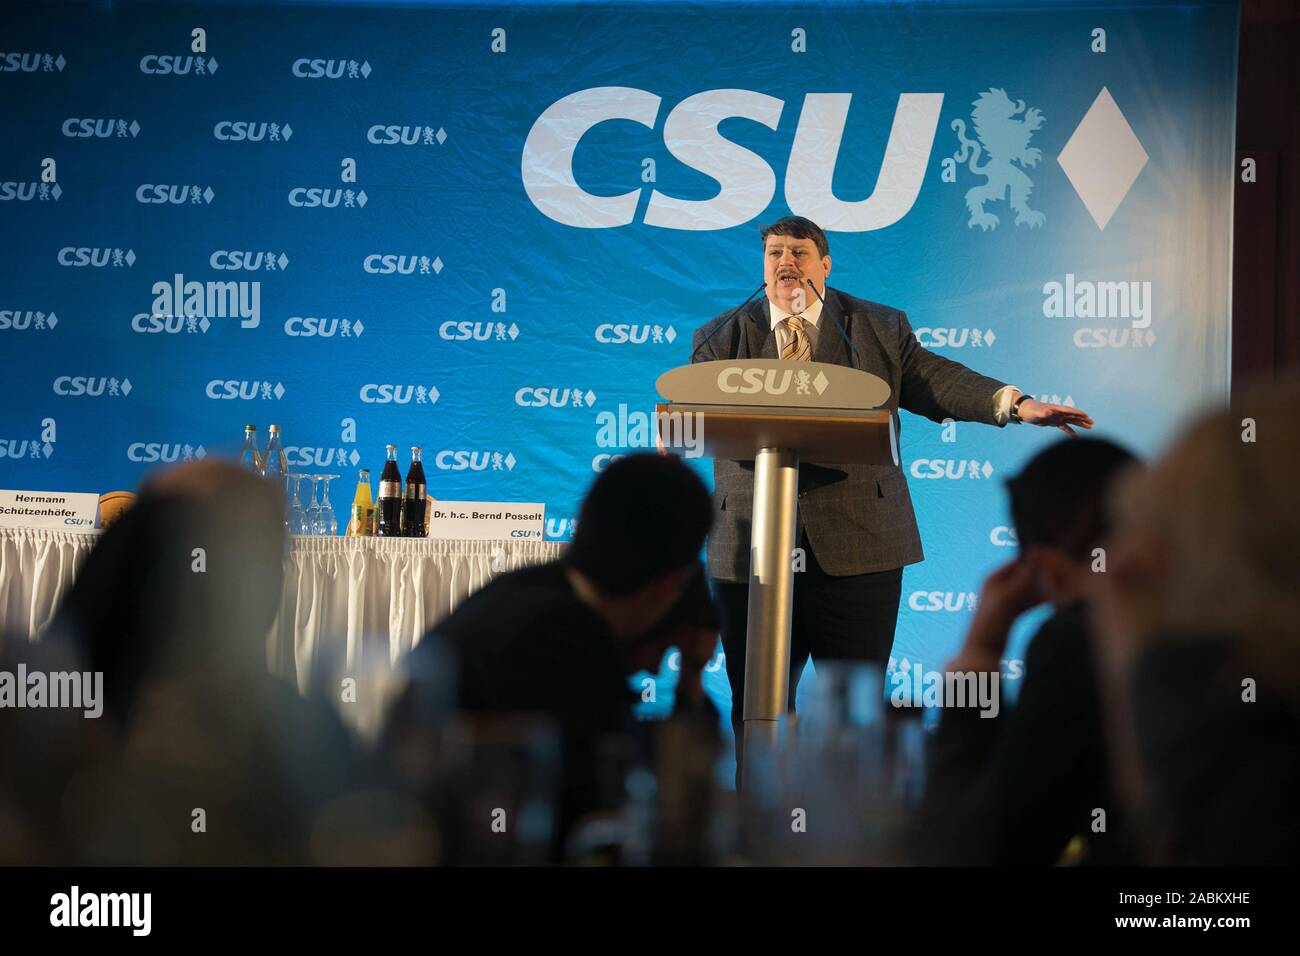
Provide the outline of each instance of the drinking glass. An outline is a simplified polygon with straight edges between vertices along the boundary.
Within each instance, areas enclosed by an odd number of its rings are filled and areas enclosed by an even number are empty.
[[[288,504],[288,512],[286,518],[286,532],[290,535],[301,535],[309,533],[305,524],[304,513],[299,492],[301,480],[306,476],[299,473],[289,473],[285,476]]]
[[[892,797],[892,765],[888,763],[891,723],[886,708],[883,667],[871,663],[819,661],[799,705],[800,713],[787,746],[775,755],[775,799],[761,825],[766,833],[765,858],[809,865],[865,865],[896,862],[898,837],[904,819]],[[803,807],[809,820],[819,820],[817,829],[791,837],[788,807]]]
[[[328,474],[319,476],[324,483],[316,533],[323,535],[336,536],[338,530],[336,517],[329,498],[329,483],[331,479],[340,477],[339,475]]]
[[[314,535],[321,533],[318,527],[320,515],[320,506],[317,496],[317,488],[320,476],[310,475],[304,477],[312,483],[311,500],[305,512],[306,533]]]

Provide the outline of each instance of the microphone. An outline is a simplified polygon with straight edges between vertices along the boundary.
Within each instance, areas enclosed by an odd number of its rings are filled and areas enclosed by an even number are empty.
[[[840,334],[848,346],[855,361],[854,367],[862,369],[861,361],[854,344],[839,321],[831,313],[824,298],[819,292],[811,279],[805,279],[806,283],[812,290],[822,305],[822,313],[830,316]]]
[[[761,292],[766,288],[767,283],[765,281],[753,292],[705,337],[693,351],[688,364],[693,362],[700,349],[719,331],[728,325],[733,318]]]

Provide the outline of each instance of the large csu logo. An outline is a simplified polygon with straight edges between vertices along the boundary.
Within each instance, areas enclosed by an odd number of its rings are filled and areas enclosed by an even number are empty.
[[[810,93],[805,95],[786,170],[785,200],[792,213],[814,220],[827,230],[858,232],[883,228],[897,222],[912,208],[921,188],[943,103],[942,93],[900,93],[874,192],[863,200],[841,201],[832,192],[832,180],[853,94],[849,93]],[[664,145],[677,160],[720,183],[718,195],[704,200],[684,200],[653,190],[643,217],[646,225],[678,230],[719,230],[746,223],[766,210],[776,193],[776,174],[764,158],[721,135],[719,125],[729,118],[745,118],[777,130],[785,101],[756,91],[720,88],[688,96],[670,111],[663,124]],[[574,92],[548,107],[537,119],[526,138],[521,165],[522,182],[529,198],[544,215],[562,224],[582,228],[608,228],[632,224],[641,198],[641,188],[607,197],[585,191],[574,178],[573,157],[584,134],[601,123],[626,119],[654,130],[663,99],[647,90],[624,87],[600,87]]]
[[[862,232],[889,227],[912,209],[926,174],[944,99],[943,93],[899,93],[873,191],[865,198],[845,202],[834,195],[833,181],[853,93],[806,93],[785,168],[784,199],[789,211],[817,222],[827,231]],[[722,135],[720,124],[737,117],[777,130],[785,101],[750,89],[717,89],[689,95],[669,111],[662,124],[664,147],[677,161],[718,182],[718,193],[707,199],[679,199],[652,188],[642,221],[652,227],[699,231],[727,229],[751,221],[771,205],[778,185],[772,165],[763,157]],[[597,195],[581,187],[574,176],[573,159],[584,136],[600,124],[621,119],[657,129],[662,98],[636,87],[599,87],[573,92],[545,109],[528,132],[521,159],[522,184],[532,203],[548,218],[573,227],[595,229],[633,224],[646,183],[617,195]],[[1042,111],[996,87],[979,94],[969,119],[976,138],[966,136],[966,119],[956,117],[950,125],[958,137],[958,151],[943,160],[943,182],[955,182],[961,166],[986,180],[965,192],[969,228],[995,229],[1000,218],[984,206],[1006,200],[1016,224],[1037,229],[1047,217],[1028,204],[1035,185],[1025,171],[1041,162],[1042,151],[1029,143],[1046,120]],[[1109,91],[1103,87],[1056,157],[1062,171],[1100,229],[1104,229],[1148,161],[1148,155]]]

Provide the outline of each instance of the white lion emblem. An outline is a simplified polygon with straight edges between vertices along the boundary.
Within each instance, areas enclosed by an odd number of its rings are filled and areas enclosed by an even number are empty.
[[[1044,214],[1029,207],[1028,200],[1034,185],[1023,170],[1015,166],[1034,167],[1041,159],[1041,150],[1028,145],[1035,131],[1043,125],[1044,117],[1036,107],[1027,109],[1023,100],[1013,102],[1003,89],[990,89],[979,96],[973,103],[971,118],[978,141],[967,138],[965,122],[959,118],[952,121],[951,127],[957,134],[961,148],[952,158],[959,164],[969,162],[970,172],[986,177],[986,183],[968,190],[965,197],[970,214],[969,227],[979,226],[984,231],[995,228],[999,222],[998,217],[984,210],[985,202],[1005,200],[1010,190],[1009,203],[1016,214],[1015,225],[1026,224],[1032,228],[1041,226],[1046,218]],[[983,165],[978,165],[982,151],[987,157]]]

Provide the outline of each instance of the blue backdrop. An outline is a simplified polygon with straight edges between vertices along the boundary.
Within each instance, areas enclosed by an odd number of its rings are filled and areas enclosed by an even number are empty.
[[[545,501],[549,538],[567,539],[585,487],[617,448],[601,445],[602,414],[651,411],[657,374],[688,359],[693,327],[740,301],[762,276],[757,224],[794,211],[828,227],[835,288],[905,309],[923,344],[1041,397],[1084,407],[1102,432],[1150,454],[1194,406],[1227,396],[1237,3],[674,4],[642,2],[446,5],[26,4],[6,11],[0,35],[0,216],[5,268],[0,310],[0,488],[102,491],[130,487],[159,462],[237,451],[244,423],[281,423],[293,465],[350,476],[335,486],[335,506],[346,503],[357,466],[380,467],[385,443],[424,445],[430,492],[438,498]],[[984,574],[1014,553],[1000,483],[1059,432],[932,423],[903,413],[901,447],[929,557],[907,571],[895,655],[937,669],[959,640]],[[725,707],[726,681],[715,660],[709,689]],[[1018,678],[1020,633],[1005,671]],[[671,675],[652,708],[670,704]]]

